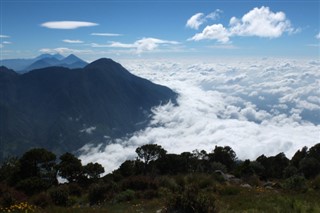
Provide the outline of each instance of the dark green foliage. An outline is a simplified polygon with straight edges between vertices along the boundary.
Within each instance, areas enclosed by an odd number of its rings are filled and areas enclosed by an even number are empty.
[[[147,164],[151,161],[153,161],[165,156],[165,155],[167,151],[163,149],[160,145],[154,144],[147,144],[137,148],[136,151],[137,154],[140,159],[146,164]]]
[[[279,153],[279,154],[275,156],[267,157],[263,155],[259,156],[256,160],[258,162],[264,167],[264,169],[261,173],[261,176],[264,178],[282,178],[283,176],[283,171],[289,164],[289,158],[288,160],[284,153]]]
[[[233,151],[231,147],[227,146],[224,147],[216,146],[212,153],[208,154],[209,161],[212,162],[219,162],[226,166],[229,170],[232,169],[235,164],[236,157],[236,153]]]
[[[309,149],[308,153],[308,157],[311,157],[316,159],[316,160],[320,162],[320,143],[319,143],[315,145]]]
[[[177,193],[169,194],[167,200],[167,208],[168,212],[187,213],[211,213],[215,212],[215,198],[210,193],[206,193],[203,191],[199,191],[199,189],[193,186],[189,186],[183,191],[179,193]]]
[[[90,205],[94,205],[99,204],[105,200],[106,199],[109,188],[107,184],[103,184],[99,183],[101,184],[95,184],[90,187],[88,197],[90,204]]]
[[[32,204],[33,204],[39,207],[44,208],[52,204],[52,202],[51,198],[49,194],[44,192],[42,192],[40,193],[35,195],[30,199]]]
[[[297,168],[299,167],[299,164],[301,160],[307,156],[307,151],[308,149],[305,145],[302,149],[297,151],[292,158],[290,162],[291,164]]]
[[[311,157],[307,157],[303,159],[302,159],[299,164],[299,170],[304,174],[306,178],[310,178],[314,177],[320,173],[320,162],[315,158]]]
[[[83,167],[83,169],[84,175],[90,179],[98,179],[103,172],[104,174],[104,169],[101,164],[97,163],[88,163],[87,165]]]
[[[135,197],[135,191],[128,189],[126,190],[121,192],[116,196],[114,200],[116,201],[114,202],[119,202],[130,201],[134,199]]]
[[[49,192],[49,196],[50,194],[51,199],[55,205],[62,206],[67,206],[69,197],[69,192],[67,187],[65,186],[58,186],[60,187],[52,188]]]
[[[55,154],[46,150],[42,148],[38,148],[27,151],[20,159],[20,169],[19,174],[22,180],[23,179],[24,179],[36,177],[46,182],[47,182],[48,185],[57,183],[56,176],[55,162],[56,158]]]
[[[306,179],[302,176],[299,175],[295,175],[285,180],[284,187],[286,189],[297,191],[303,192],[307,190]]]
[[[125,189],[139,190],[156,189],[158,188],[158,182],[154,179],[148,176],[133,176],[126,178],[122,183],[122,188]]]
[[[289,165],[289,166],[285,168],[283,172],[283,176],[284,178],[288,178],[298,174],[298,170],[295,166],[291,165]]]
[[[315,177],[311,184],[312,188],[316,190],[320,190],[320,175],[316,176],[318,177]]]
[[[47,181],[38,177],[29,177],[31,178],[27,178],[23,179],[16,184],[16,188],[21,191],[28,195],[33,195],[40,192],[45,190],[52,186],[51,185],[48,181]]]
[[[123,163],[122,163],[117,171],[124,177],[127,177],[135,175],[142,174],[144,171],[144,163],[142,161],[138,160],[134,161],[130,160],[127,160]]]
[[[70,153],[66,153],[61,156],[60,157],[61,162],[58,165],[58,174],[62,177],[66,179],[70,182],[74,182],[79,181],[79,180],[82,175],[83,170],[82,166],[81,161],[72,154]]]
[[[20,162],[18,158],[12,157],[14,158],[9,158],[3,162],[0,168],[0,182],[5,181],[3,182],[7,182],[10,185],[14,185],[20,178],[19,174],[20,168]]]

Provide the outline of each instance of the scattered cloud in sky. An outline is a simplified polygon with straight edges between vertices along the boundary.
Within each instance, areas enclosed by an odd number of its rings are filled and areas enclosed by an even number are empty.
[[[270,11],[269,7],[262,6],[261,8],[255,8],[250,11],[246,14],[240,19],[233,17],[230,20],[230,31],[231,35],[242,36],[254,36],[272,38],[276,38],[281,36],[285,32],[292,32],[295,30],[291,26],[290,21],[286,17],[285,13],[280,11],[275,13]]]
[[[222,11],[223,10],[217,9],[215,11],[211,13],[206,16],[202,13],[197,13],[189,18],[186,24],[186,27],[193,29],[197,29],[208,20],[210,19],[212,20],[216,20],[220,18],[220,13],[221,15]]]
[[[318,39],[320,39],[320,31],[315,37]]]
[[[96,36],[100,36],[111,37],[122,36],[122,34],[110,33],[91,33],[91,35]]]
[[[77,44],[84,43],[84,42],[80,40],[76,40],[65,39],[62,41],[66,43],[70,43]]]
[[[107,140],[99,146],[86,145],[80,158],[86,163],[91,162],[98,162],[104,165],[107,172],[114,170],[127,159],[132,159],[136,158],[135,149],[139,146],[149,143],[156,143],[164,147],[170,153],[179,153],[196,149],[203,149],[209,152],[213,150],[215,145],[223,146],[228,145],[234,149],[240,159],[254,159],[262,154],[270,156],[283,152],[290,158],[296,151],[304,146],[310,147],[319,142],[320,118],[319,84],[320,80],[320,61],[266,58],[260,59],[232,59],[203,61],[195,60],[172,61],[164,60],[129,60],[121,62],[129,70],[135,74],[148,79],[156,83],[168,86],[179,93],[178,106],[170,104],[154,108],[154,115],[149,127],[125,139]]]
[[[207,39],[212,40],[216,40],[221,43],[228,43],[230,34],[226,28],[221,24],[214,24],[210,26],[206,26],[202,32],[200,33],[195,34],[190,40],[198,41],[200,40]]]
[[[204,19],[203,18],[204,14],[202,13],[198,13],[196,14],[191,17],[190,18],[187,22],[186,25],[186,27],[188,27],[192,29],[198,29],[200,25],[202,25],[204,23]]]
[[[1,42],[4,44],[12,44],[12,42],[6,41]]]
[[[9,38],[11,36],[5,35],[0,34],[0,38]]]
[[[94,51],[87,49],[73,49],[64,47],[61,47],[57,48],[52,48],[54,49],[46,48],[40,49],[39,52],[43,53],[56,54],[54,53],[65,54],[89,54],[94,53]]]
[[[2,44],[0,44],[0,48],[3,48],[5,46]]]
[[[82,27],[89,27],[96,26],[99,24],[91,22],[75,21],[53,21],[51,22],[46,22],[41,24],[42,27],[44,27],[52,29],[76,29]]]
[[[227,28],[221,24],[217,24],[209,25],[204,28],[202,32],[196,34],[191,38],[189,40],[197,41],[206,39],[211,40],[216,40],[221,43],[225,43],[229,42],[231,36],[253,36],[269,38],[276,38],[282,36],[286,32],[290,34],[294,33],[299,32],[299,29],[294,29],[291,25],[290,20],[286,18],[285,12],[273,12],[267,7],[262,6],[261,8],[255,8],[250,11],[244,15],[239,19],[235,17],[232,17],[229,22],[229,26]]]
[[[234,45],[230,44],[217,44],[219,45],[214,45],[208,46],[209,48],[216,49],[240,49],[240,48]]]
[[[92,43],[91,46],[94,47],[103,47],[116,48],[120,48],[131,49],[135,51],[135,53],[140,54],[144,52],[147,52],[152,51],[158,48],[162,45],[177,45],[180,43],[176,41],[174,41],[164,40],[156,38],[143,38],[138,40],[133,43],[109,42],[111,43],[107,44],[100,44]]]

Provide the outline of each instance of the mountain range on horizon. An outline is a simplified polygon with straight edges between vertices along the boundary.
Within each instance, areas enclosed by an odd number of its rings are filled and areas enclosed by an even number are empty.
[[[170,101],[175,102],[177,95],[174,91],[164,86],[158,85],[132,74],[119,64],[110,59],[102,58],[87,65],[83,68],[73,69],[62,67],[49,67],[33,70],[26,73],[20,74],[3,66],[0,67],[0,131],[1,135],[0,152],[0,161],[9,156],[18,155],[34,147],[40,147],[48,149],[58,154],[76,151],[86,144],[91,143],[95,144],[103,142],[108,138],[120,138],[146,127],[152,116],[152,108]],[[73,57],[68,57],[61,60],[72,61]],[[48,59],[45,57],[38,60]]]
[[[35,69],[39,69],[52,66],[57,66],[64,67],[72,69],[85,67],[88,63],[73,54],[71,54],[66,57],[58,53],[56,54],[50,54],[46,53],[38,56],[34,58],[28,59],[8,59],[0,60],[0,66],[4,66],[10,69],[14,70],[19,73],[24,73]]]

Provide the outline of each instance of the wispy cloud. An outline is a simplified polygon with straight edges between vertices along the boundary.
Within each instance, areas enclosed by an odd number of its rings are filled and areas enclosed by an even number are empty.
[[[60,47],[58,48],[52,48],[54,49],[46,48],[40,49],[39,52],[44,53],[48,53],[53,54],[57,53],[62,54],[70,54],[74,53],[74,54],[78,53],[85,54],[90,54],[94,52],[92,50],[84,49],[73,49],[64,47]]]
[[[5,46],[2,44],[0,44],[0,48],[3,48]]]
[[[228,49],[232,50],[236,49],[240,49],[240,48],[231,44],[222,44],[220,45],[214,45],[208,46],[209,48],[216,49]]]
[[[12,44],[12,42],[6,41],[1,42],[4,44]]]
[[[196,30],[209,19],[216,20],[220,18],[220,13],[221,15],[222,11],[223,10],[217,9],[215,11],[211,13],[206,16],[202,13],[197,13],[189,18],[186,24],[186,27],[193,29],[197,29]]]
[[[109,42],[111,43],[107,44],[100,44],[92,43],[91,46],[94,47],[103,47],[122,48],[133,49],[138,54],[140,54],[144,52],[152,51],[158,48],[159,46],[164,45],[177,45],[180,43],[176,41],[173,41],[165,40],[154,38],[143,38],[139,40],[138,40],[133,43]]]
[[[91,22],[75,21],[53,21],[51,22],[46,22],[41,24],[42,27],[44,27],[52,29],[76,29],[82,27],[90,27],[99,25],[100,24]]]
[[[187,40],[199,41],[200,40],[216,40],[221,43],[225,43],[229,42],[231,36],[254,36],[268,38],[277,38],[281,36],[285,33],[291,34],[295,33],[300,32],[300,29],[294,29],[291,25],[290,19],[287,19],[285,13],[281,11],[279,12],[273,12],[267,7],[262,6],[261,8],[255,8],[245,14],[239,19],[235,17],[232,17],[229,22],[229,27],[226,27],[221,24],[215,24],[206,26],[202,32],[196,34],[191,38]]]
[[[96,36],[100,36],[111,37],[124,36],[122,34],[110,33],[91,33],[91,35]]]
[[[316,39],[320,39],[320,31],[315,37]]]
[[[5,35],[0,34],[0,38],[9,38],[11,36]]]
[[[66,43],[70,43],[77,44],[82,43],[84,42],[80,40],[76,40],[65,39],[62,41]]]

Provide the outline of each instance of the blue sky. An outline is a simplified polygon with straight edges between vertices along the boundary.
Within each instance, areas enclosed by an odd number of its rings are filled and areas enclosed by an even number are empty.
[[[89,61],[102,57],[119,58],[192,57],[206,57],[210,56],[237,57],[263,56],[286,57],[302,57],[319,58],[320,28],[320,1],[212,1],[70,1],[31,1],[1,0],[1,44],[1,58],[31,58],[43,53],[59,53],[66,55],[73,53]],[[68,24],[64,21],[74,21]]]

